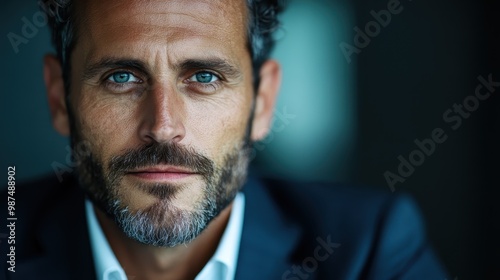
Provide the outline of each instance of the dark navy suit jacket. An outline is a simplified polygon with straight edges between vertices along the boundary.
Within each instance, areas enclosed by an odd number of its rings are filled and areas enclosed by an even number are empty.
[[[251,178],[244,187],[246,201],[243,228],[235,279],[287,279],[291,280],[308,279],[386,279],[445,280],[446,276],[441,266],[435,257],[426,239],[422,220],[414,203],[406,196],[358,190],[350,187],[315,184],[298,184],[275,180],[259,180]],[[77,187],[73,178],[66,178],[61,184],[55,177],[45,179],[23,186],[18,186],[15,193],[16,207],[15,272],[7,271],[6,255],[10,246],[5,238],[0,239],[1,278],[16,280],[47,279],[55,280],[60,279],[95,279],[96,275],[90,247],[84,204],[84,193]],[[6,221],[6,207],[0,213],[0,221]],[[2,193],[0,199],[7,202],[6,193]],[[9,231],[5,227],[0,233]]]

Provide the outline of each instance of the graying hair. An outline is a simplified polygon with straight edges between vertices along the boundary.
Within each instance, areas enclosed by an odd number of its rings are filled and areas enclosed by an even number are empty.
[[[273,33],[279,26],[278,14],[284,9],[284,0],[246,0],[249,14],[249,21],[247,27],[247,46],[251,55],[253,70],[254,87],[257,87],[259,82],[259,71],[262,65],[269,57],[275,42],[273,38]],[[39,4],[44,12],[47,14],[52,33],[52,42],[56,50],[58,58],[62,65],[66,92],[68,95],[70,82],[69,78],[70,68],[70,56],[76,40],[77,32],[76,25],[77,15],[74,10],[74,3],[70,0],[39,0]]]

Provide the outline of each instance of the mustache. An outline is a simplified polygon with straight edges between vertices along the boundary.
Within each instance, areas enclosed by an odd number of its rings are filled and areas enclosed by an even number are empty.
[[[131,170],[162,164],[184,167],[202,175],[202,176],[207,177],[214,173],[215,167],[215,163],[207,157],[191,148],[179,144],[175,142],[168,142],[160,143],[154,142],[135,149],[126,150],[123,154],[112,157],[109,163],[109,170],[113,173],[125,173]]]

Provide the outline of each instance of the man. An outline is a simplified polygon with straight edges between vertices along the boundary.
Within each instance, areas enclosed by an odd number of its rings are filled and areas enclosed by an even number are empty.
[[[411,201],[407,198],[355,191],[337,186],[301,185],[268,180],[246,179],[250,148],[253,142],[263,138],[268,131],[280,82],[281,71],[277,62],[267,59],[272,45],[271,33],[277,26],[277,15],[282,8],[276,1],[133,1],[48,1],[45,6],[51,23],[57,56],[47,55],[44,61],[44,76],[54,128],[61,134],[69,135],[77,164],[76,173],[62,179],[50,178],[16,189],[17,213],[15,272],[6,270],[7,279],[356,279],[445,279],[444,275],[425,239],[420,219]],[[11,250],[2,242],[2,257]]]

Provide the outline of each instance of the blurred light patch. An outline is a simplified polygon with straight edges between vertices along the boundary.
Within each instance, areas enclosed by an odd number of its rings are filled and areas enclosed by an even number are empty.
[[[265,174],[302,180],[346,180],[352,173],[355,143],[356,121],[354,82],[353,78],[355,63],[348,64],[339,47],[340,42],[348,40],[353,25],[352,10],[345,2],[307,1],[291,1],[282,18],[283,28],[277,32],[278,41],[273,57],[281,63],[283,71],[283,83],[277,105],[273,127],[269,137],[256,145],[257,157],[254,165]]]

